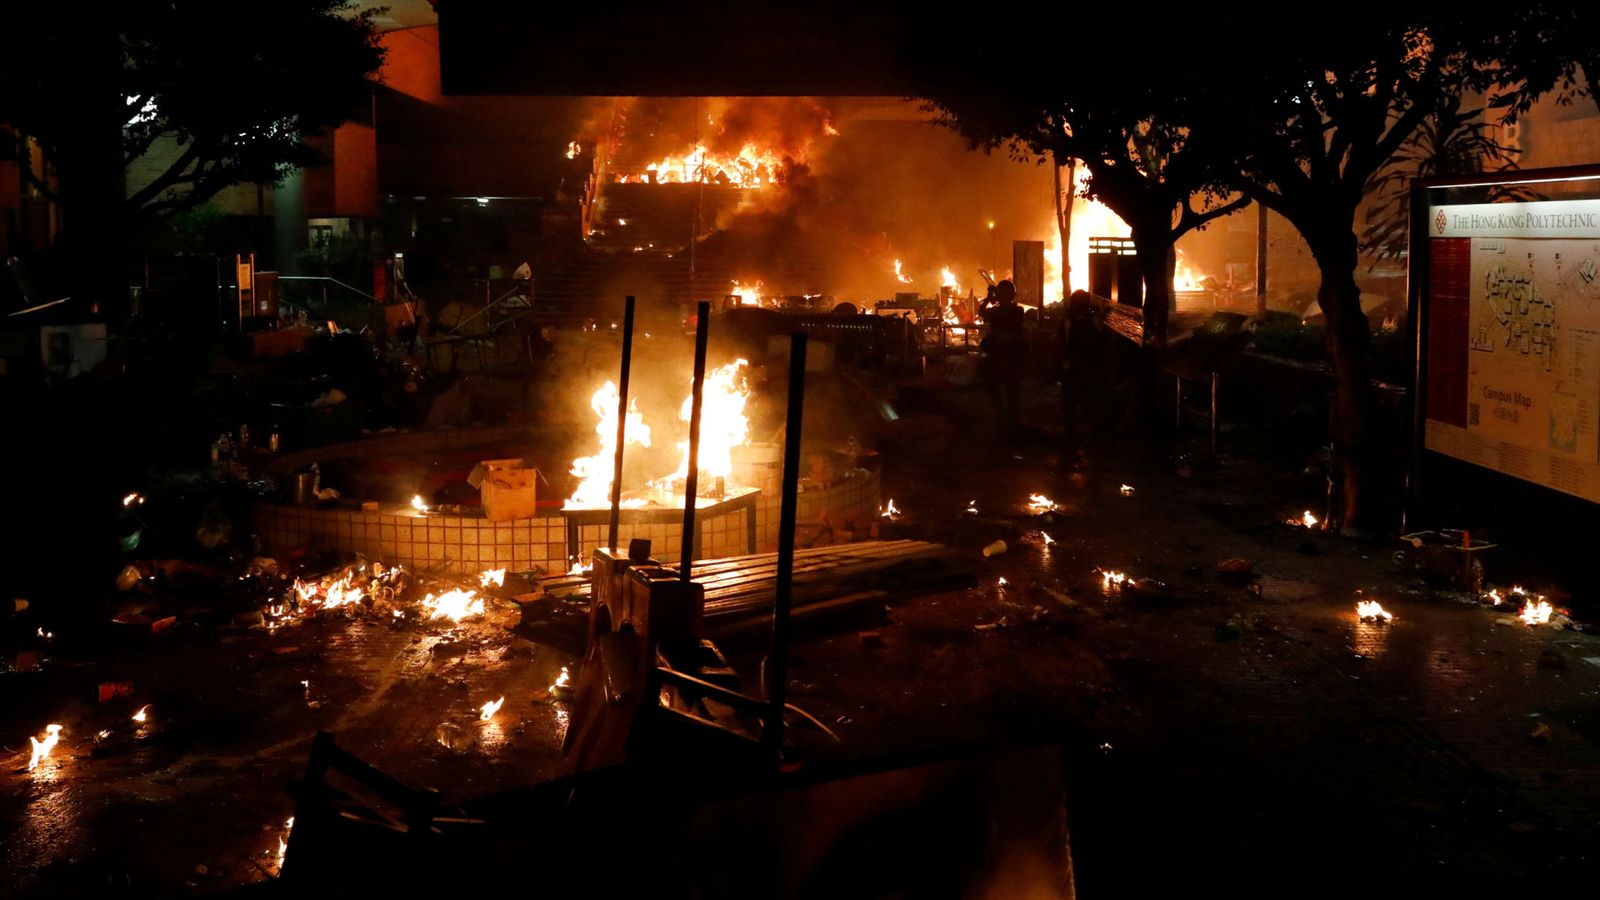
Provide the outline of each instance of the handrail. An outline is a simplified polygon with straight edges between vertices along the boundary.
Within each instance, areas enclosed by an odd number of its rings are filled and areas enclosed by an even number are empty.
[[[296,276],[278,275],[278,281],[301,281],[312,282],[316,281],[329,282],[366,298],[376,303],[380,301],[373,295],[351,285],[329,276]]]

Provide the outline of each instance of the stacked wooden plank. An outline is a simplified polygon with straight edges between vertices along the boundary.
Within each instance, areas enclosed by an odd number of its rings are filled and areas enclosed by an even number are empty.
[[[792,602],[795,616],[859,602],[964,587],[974,583],[973,568],[942,545],[914,540],[872,541],[799,550],[795,554]],[[693,562],[692,575],[706,590],[706,618],[709,625],[725,626],[741,620],[769,616],[776,585],[777,556],[775,552]],[[560,575],[541,579],[538,594],[549,599],[581,602],[589,596],[588,575]]]

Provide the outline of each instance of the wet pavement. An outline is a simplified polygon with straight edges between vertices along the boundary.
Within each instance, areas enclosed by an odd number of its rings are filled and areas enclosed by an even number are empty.
[[[904,515],[884,525],[885,536],[936,539],[980,560],[981,547],[1004,539],[974,589],[913,599],[801,628],[792,656],[790,698],[834,733],[794,720],[792,737],[800,758],[822,764],[935,747],[1054,746],[1066,762],[1075,874],[1083,896],[1311,896],[1360,891],[1381,896],[1416,887],[1477,895],[1592,875],[1600,824],[1600,639],[1572,631],[1496,623],[1506,616],[1422,583],[1394,557],[1397,542],[1350,540],[1290,527],[1283,519],[1320,504],[1323,482],[1300,471],[1236,460],[1183,466],[1144,443],[1101,447],[1065,466],[1044,434],[1007,441],[951,430],[885,449],[884,489]],[[543,691],[570,657],[509,633],[513,613],[501,606],[486,621],[452,629],[416,622],[316,621],[268,632],[183,626],[115,654],[76,655],[65,632],[42,671],[0,675],[0,734],[8,759],[0,776],[0,836],[8,892],[21,896],[209,892],[270,878],[290,801],[283,787],[303,769],[312,733],[332,729],[342,745],[408,784],[438,787],[446,804],[558,775],[565,709]],[[27,739],[52,721],[65,725],[61,746],[37,772],[25,772]],[[764,641],[754,632],[724,642],[736,667],[753,674]],[[1358,588],[1396,615],[1389,625],[1358,624],[1353,609]],[[1161,582],[1144,590],[1105,587],[1100,568]],[[453,753],[436,740],[441,723],[456,724],[474,745]],[[1215,564],[1233,556],[1254,562],[1251,579],[1219,577]],[[947,402],[979,423],[989,414],[971,392]],[[133,695],[96,703],[99,682],[132,683]],[[491,724],[477,721],[478,706],[503,694],[507,703]],[[1048,494],[1060,509],[1040,516],[1027,508],[1030,493]],[[126,717],[147,702],[152,716],[141,731]]]

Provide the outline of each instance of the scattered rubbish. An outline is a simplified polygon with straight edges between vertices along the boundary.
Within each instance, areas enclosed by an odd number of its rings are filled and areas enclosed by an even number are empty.
[[[982,548],[982,555],[987,558],[1003,554],[1007,552],[1007,543],[1003,540],[996,540]]]
[[[232,618],[232,623],[237,626],[247,628],[265,625],[265,613],[259,609],[250,609],[238,612]]]
[[[1547,742],[1550,740],[1552,733],[1550,726],[1546,723],[1540,721],[1528,734],[1529,739],[1542,742]]]
[[[1583,661],[1593,666],[1600,667],[1600,656],[1591,656],[1587,657],[1582,657]]]
[[[21,598],[12,598],[12,605],[13,613],[20,613],[28,609],[30,605],[28,600]]]
[[[132,683],[126,682],[117,682],[115,683],[99,683],[98,688],[98,702],[102,704],[109,702],[113,699],[131,697],[134,691]]]
[[[453,723],[444,723],[439,726],[436,733],[437,742],[453,753],[465,753],[471,751],[476,744],[476,738],[472,735]]]
[[[142,579],[141,571],[135,565],[126,565],[120,571],[115,582],[118,590],[126,592],[138,586]],[[22,608],[26,608],[25,600]]]
[[[1254,561],[1240,557],[1233,557],[1218,562],[1215,567],[1216,572],[1221,575],[1234,576],[1241,576],[1250,574],[1253,570]]]

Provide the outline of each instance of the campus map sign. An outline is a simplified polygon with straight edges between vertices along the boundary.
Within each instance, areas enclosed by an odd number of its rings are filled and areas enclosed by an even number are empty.
[[[1424,446],[1429,449],[1600,504],[1600,199],[1432,206],[1429,211],[1429,295],[1427,301],[1428,351]]]

